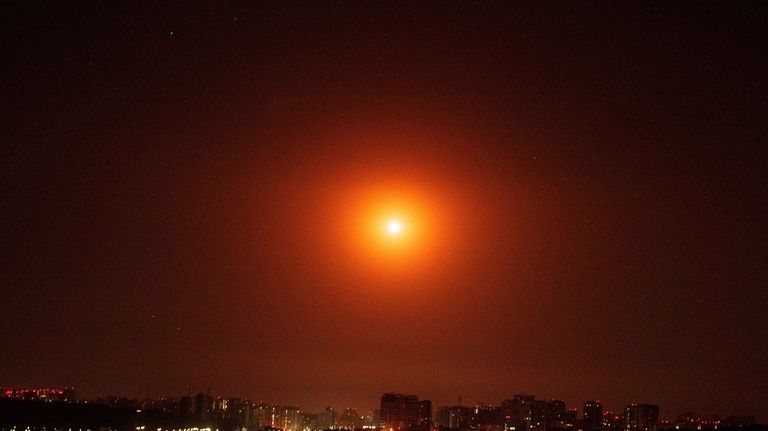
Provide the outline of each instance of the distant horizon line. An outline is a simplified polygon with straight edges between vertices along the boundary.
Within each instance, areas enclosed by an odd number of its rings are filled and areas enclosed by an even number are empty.
[[[76,398],[77,386],[71,385],[56,387],[19,387],[4,385],[0,385],[0,398],[20,398],[8,395],[8,391],[17,392],[39,392],[52,391],[59,394],[66,390],[73,390],[73,402],[94,402],[111,398],[142,402],[143,401],[156,401],[162,399],[179,399],[185,397],[193,398],[201,394],[208,396],[214,399],[221,399],[230,400],[235,399],[273,406],[291,407],[306,413],[314,413],[314,410],[305,410],[299,407],[299,404],[287,403],[274,403],[258,398],[252,398],[240,396],[224,396],[220,394],[210,395],[214,392],[209,388],[193,391],[189,387],[187,394],[150,396],[148,389],[144,398],[137,398],[126,395],[110,394],[85,397],[81,399]],[[491,406],[496,407],[501,406],[504,401],[513,399],[517,396],[529,396],[537,400],[542,400],[547,402],[560,401],[564,403],[567,411],[581,412],[583,418],[584,403],[593,402],[599,403],[603,406],[602,401],[594,398],[585,400],[580,407],[568,407],[568,403],[562,398],[538,398],[533,394],[521,392],[513,394],[511,398],[503,398],[498,402],[494,404],[481,401],[466,405],[462,404],[462,396],[457,396],[459,404],[440,404],[437,399],[432,409],[437,412],[439,408]],[[689,410],[685,410],[676,414],[677,419],[686,414],[694,414],[700,419],[713,418],[739,418],[752,417],[756,419],[759,415],[752,413],[746,415],[729,413],[725,414],[708,412],[704,413]],[[630,406],[649,405],[659,407],[659,421],[673,424],[674,420],[667,417],[662,417],[661,410],[661,404],[653,402],[628,402],[619,410],[605,410],[603,415],[620,413],[624,415],[624,409]],[[418,395],[404,392],[388,391],[382,392],[379,396],[390,394],[409,396],[413,396],[422,401],[433,401],[432,398],[422,398]],[[326,404],[325,409],[330,408],[340,411],[351,409],[358,410],[358,407],[349,407],[337,408]],[[368,410],[373,413],[380,409],[378,405]],[[47,401],[38,399],[28,401]]]

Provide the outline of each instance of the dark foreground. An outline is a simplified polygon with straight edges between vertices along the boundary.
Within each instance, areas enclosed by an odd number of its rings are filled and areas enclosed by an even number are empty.
[[[6,398],[0,398],[0,431],[236,431],[245,431],[236,423],[222,419],[203,421],[171,414],[161,411],[143,411],[139,409],[130,409],[96,404],[34,401]],[[768,425],[753,425],[741,427],[719,427],[716,431],[768,431]],[[674,428],[666,429],[661,428],[657,431],[681,431]],[[273,428],[249,431],[281,431]],[[560,431],[571,431],[564,429],[556,429]],[[443,431],[460,431],[447,429]]]

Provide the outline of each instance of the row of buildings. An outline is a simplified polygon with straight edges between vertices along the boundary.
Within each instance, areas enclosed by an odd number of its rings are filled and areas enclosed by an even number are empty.
[[[209,393],[168,398],[138,400],[121,397],[109,397],[76,402],[73,388],[45,388],[37,389],[0,387],[0,401],[5,399],[16,403],[0,402],[0,417],[15,414],[14,410],[32,404],[52,408],[34,407],[39,410],[77,417],[90,417],[95,412],[104,417],[117,417],[121,421],[132,424],[128,431],[147,429],[159,430],[214,429],[226,431],[311,431],[338,430],[427,431],[612,431],[705,430],[755,428],[754,416],[729,416],[722,420],[716,416],[701,416],[690,413],[680,415],[676,421],[660,421],[658,406],[650,404],[630,404],[620,411],[607,411],[599,401],[588,401],[583,404],[580,416],[578,408],[567,408],[565,401],[555,399],[543,400],[530,395],[518,394],[496,405],[480,403],[474,406],[454,405],[441,406],[434,410],[431,400],[420,400],[417,396],[394,393],[386,393],[381,396],[379,409],[367,414],[361,414],[353,408],[337,410],[329,406],[317,413],[304,412],[295,406],[277,405],[237,398],[212,397]],[[72,405],[69,410],[61,406]]]
[[[355,408],[348,408],[340,411],[328,406],[319,413],[305,412],[295,406],[276,405],[262,402],[254,402],[237,398],[215,398],[200,392],[195,397],[185,396],[178,398],[163,398],[156,400],[147,400],[140,406],[148,412],[164,411],[167,415],[196,421],[196,423],[211,424],[225,423],[237,430],[250,430],[315,431],[332,429],[347,430],[361,429],[365,426],[375,427],[375,422],[370,414],[366,416],[360,415]]]
[[[24,388],[0,387],[0,397],[18,399],[32,401],[57,402],[75,402],[75,389],[70,387],[62,388]]]
[[[603,411],[603,405],[598,401],[587,401],[583,406],[583,414],[579,418],[577,409],[567,409],[564,400],[540,400],[531,395],[519,394],[510,399],[504,400],[498,405],[479,404],[474,406],[453,405],[440,407],[433,422],[431,404],[430,400],[420,400],[414,395],[388,393],[381,396],[379,419],[379,425],[390,431],[413,431],[428,430],[432,427],[451,430],[514,431],[546,431],[558,429],[577,431],[657,431],[659,424],[659,406],[648,404],[630,404],[621,412]]]
[[[72,405],[73,416],[78,416],[82,410],[74,407],[100,406],[116,411],[129,412],[136,425],[130,430],[151,429],[225,429],[241,431],[255,430],[266,431],[294,431],[351,430],[366,428],[376,428],[377,420],[370,414],[361,416],[354,407],[340,410],[329,407],[318,413],[305,412],[295,406],[277,405],[237,398],[212,397],[209,393],[153,399],[147,397],[143,400],[112,396],[87,400],[76,400],[73,388],[58,389],[54,388],[18,388],[0,387],[0,399],[8,399],[36,404],[61,404]],[[50,410],[34,408],[41,412]],[[30,406],[23,404],[13,404],[17,406]]]

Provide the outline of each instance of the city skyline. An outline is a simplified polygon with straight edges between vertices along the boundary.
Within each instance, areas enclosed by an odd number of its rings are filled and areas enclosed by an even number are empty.
[[[392,423],[398,421],[392,417],[406,418],[410,425],[406,429],[411,429],[422,422],[422,418],[426,417],[426,424],[453,429],[465,429],[464,425],[449,426],[451,419],[440,419],[441,412],[459,408],[466,409],[468,414],[478,414],[478,409],[504,409],[505,403],[514,403],[518,399],[531,402],[540,401],[547,403],[549,414],[554,414],[559,421],[580,421],[587,431],[593,431],[598,428],[607,428],[602,425],[604,419],[615,415],[623,421],[626,413],[633,406],[651,406],[655,408],[659,426],[669,428],[680,424],[681,419],[701,421],[688,423],[688,428],[703,424],[704,428],[717,428],[720,421],[750,418],[755,421],[755,415],[742,412],[738,414],[718,412],[695,412],[690,409],[666,414],[659,414],[663,407],[649,402],[628,402],[617,408],[612,408],[595,399],[573,403],[557,398],[536,398],[536,395],[518,393],[496,402],[468,401],[459,396],[455,402],[437,403],[417,395],[386,392],[377,397],[381,403],[375,406],[333,406],[326,402],[323,408],[307,409],[295,403],[275,403],[265,399],[253,399],[242,394],[226,396],[207,388],[203,391],[193,391],[190,387],[185,394],[157,394],[153,396],[148,391],[141,398],[132,398],[123,394],[111,394],[85,398],[76,396],[77,391],[74,387],[54,388],[13,388],[0,386],[0,398],[13,398],[31,401],[69,403],[83,403],[102,404],[124,408],[158,409],[157,403],[187,399],[191,400],[190,413],[194,411],[195,403],[202,397],[215,405],[227,406],[226,401],[233,401],[256,408],[268,407],[282,409],[294,409],[297,413],[318,414],[333,411],[333,422],[345,412],[360,412],[356,419],[375,427],[388,429]],[[397,406],[400,400],[414,400],[411,406]],[[396,412],[384,413],[387,408],[395,408]],[[325,428],[336,428],[336,426],[325,426]],[[385,398],[389,406],[385,408]],[[344,429],[350,426],[339,426]]]
[[[11,387],[75,386],[86,396],[116,392],[136,398],[200,388],[307,407],[375,405],[381,393],[421,394],[439,406],[462,400],[503,400],[515,394],[542,394],[577,405],[592,399],[616,410],[631,402],[649,402],[668,410],[752,415],[767,423],[768,339],[768,89],[768,2],[624,2],[396,1],[208,0],[194,4],[2,2],[0,9],[8,52],[0,68],[0,248],[0,385]]]

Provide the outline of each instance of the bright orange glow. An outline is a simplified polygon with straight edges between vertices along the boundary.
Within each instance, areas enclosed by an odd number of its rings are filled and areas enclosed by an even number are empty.
[[[445,227],[451,216],[437,191],[420,187],[415,184],[400,184],[386,185],[369,183],[359,185],[351,190],[344,206],[349,211],[345,231],[350,266],[368,282],[381,282],[385,280],[403,282],[407,280],[411,282],[428,277],[444,259],[447,248],[444,243],[447,233]]]
[[[403,227],[401,222],[397,220],[392,220],[387,224],[387,228],[388,232],[392,235],[399,235],[402,233]]]
[[[418,201],[402,199],[394,200],[383,200],[379,202],[372,202],[361,219],[365,230],[364,235],[369,243],[367,248],[389,261],[396,260],[404,261],[408,259],[414,259],[426,245],[426,240],[429,234],[429,217]]]

